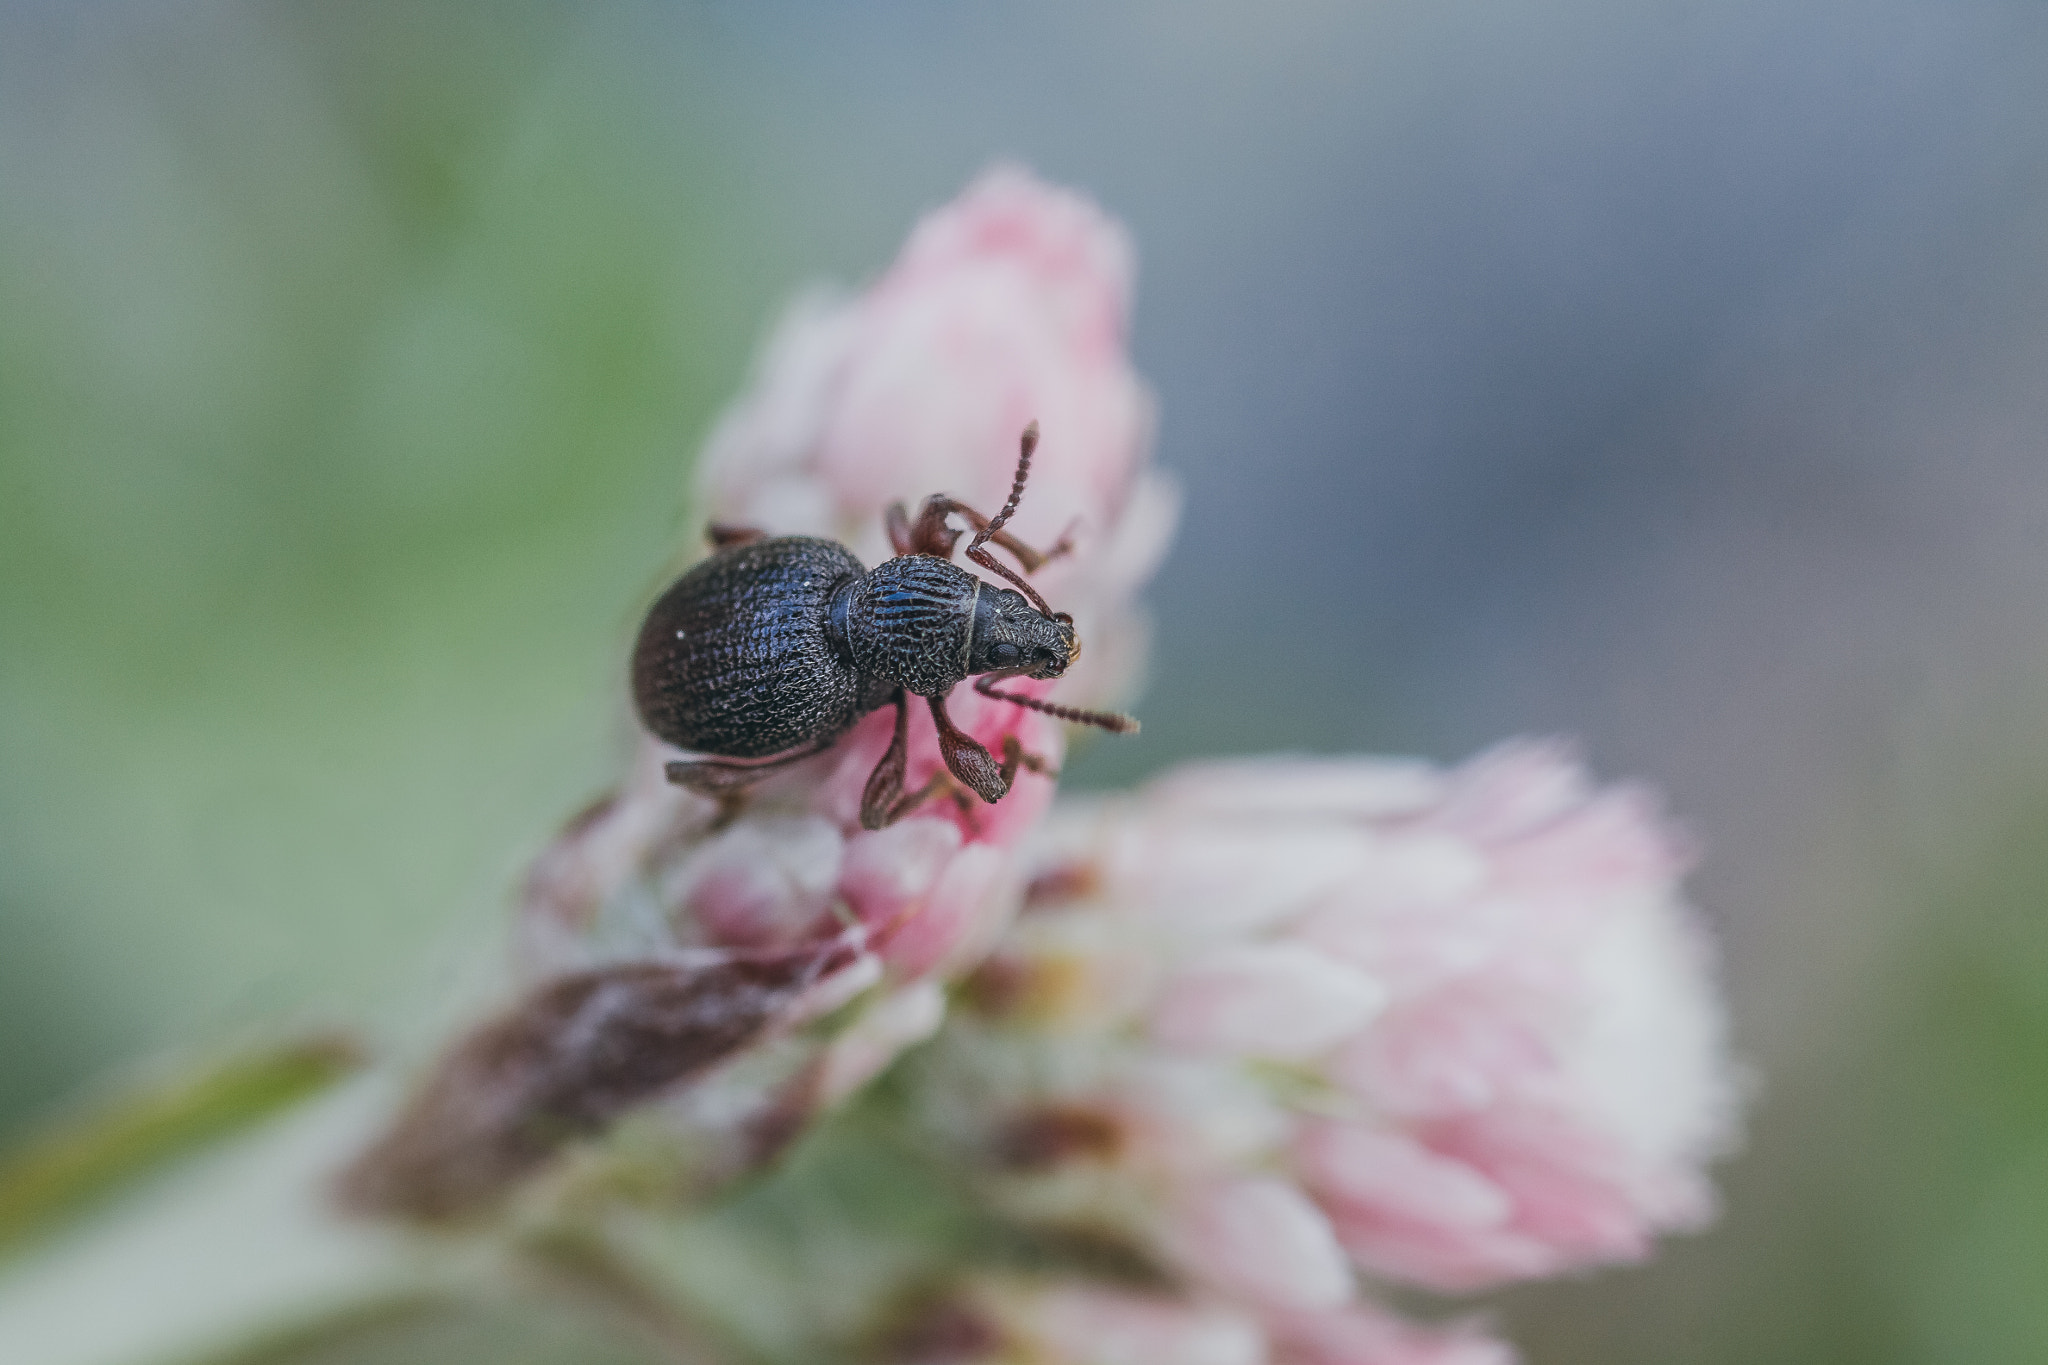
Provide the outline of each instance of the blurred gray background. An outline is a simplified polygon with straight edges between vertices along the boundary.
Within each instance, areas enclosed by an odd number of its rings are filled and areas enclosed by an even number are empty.
[[[2048,1358],[2048,138],[2048,10],[2027,2],[722,5],[180,4],[0,6],[0,852],[0,1134],[20,1131],[98,1076],[291,1021],[440,1018],[488,983],[507,886],[549,827],[605,781],[624,745],[618,682],[635,611],[688,536],[688,459],[783,299],[817,276],[857,282],[884,266],[912,220],[999,156],[1087,190],[1132,227],[1142,258],[1134,353],[1161,398],[1159,458],[1187,484],[1186,523],[1155,594],[1159,638],[1140,742],[1097,745],[1071,767],[1077,783],[1117,785],[1189,755],[1275,749],[1463,755],[1518,732],[1577,735],[1600,773],[1658,785],[1707,848],[1696,897],[1720,929],[1741,1047],[1764,1078],[1748,1153],[1728,1168],[1725,1221],[1644,1268],[1510,1294],[1499,1309],[1535,1362],[2021,1362]]]

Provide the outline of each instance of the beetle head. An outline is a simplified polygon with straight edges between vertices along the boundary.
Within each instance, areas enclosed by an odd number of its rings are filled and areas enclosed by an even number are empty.
[[[984,585],[977,598],[968,655],[968,674],[995,672],[1049,679],[1059,677],[1080,653],[1080,643],[1070,619],[1063,612],[1050,616],[1040,613],[1024,596],[1015,591]]]

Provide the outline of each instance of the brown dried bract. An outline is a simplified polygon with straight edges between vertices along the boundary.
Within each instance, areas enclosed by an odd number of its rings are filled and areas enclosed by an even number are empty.
[[[572,1139],[596,1133],[626,1110],[696,1077],[763,1035],[807,988],[856,959],[859,949],[848,939],[776,955],[736,955],[703,965],[641,960],[574,973],[546,982],[508,1012],[480,1026],[445,1056],[388,1132],[341,1175],[340,1200],[353,1211],[440,1221],[460,1216],[491,1202]]]

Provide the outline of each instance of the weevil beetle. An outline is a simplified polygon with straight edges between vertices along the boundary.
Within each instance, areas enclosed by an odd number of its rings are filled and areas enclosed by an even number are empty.
[[[945,697],[969,676],[982,694],[1074,722],[1129,734],[1139,727],[1130,716],[1071,708],[995,688],[1004,678],[1059,678],[1081,650],[1070,616],[1054,612],[1027,580],[994,557],[989,543],[1011,551],[1027,573],[1071,548],[1066,538],[1046,552],[1036,551],[1002,529],[1019,505],[1039,436],[1035,421],[1025,429],[1009,499],[993,519],[943,494],[928,497],[914,523],[900,502],[888,509],[886,524],[895,556],[868,571],[844,545],[815,537],[769,537],[760,530],[712,525],[713,554],[674,582],[649,610],[635,646],[631,671],[634,704],[647,729],[669,744],[710,757],[668,763],[669,780],[702,793],[729,797],[771,772],[824,751],[865,715],[891,702],[897,707],[892,742],[867,780],[861,809],[863,826],[880,829],[940,790],[942,776],[906,795],[908,696],[924,697],[936,726],[947,771],[987,803],[1005,796],[1021,767],[1040,766],[1011,739],[1001,761],[950,720]],[[948,523],[955,514],[975,528],[967,557],[1014,586],[994,586],[950,562],[960,532]]]

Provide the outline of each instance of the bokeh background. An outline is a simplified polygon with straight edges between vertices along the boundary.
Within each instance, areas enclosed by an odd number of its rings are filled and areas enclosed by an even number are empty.
[[[1721,932],[1740,1045],[1761,1079],[1747,1151],[1725,1168],[1725,1218],[1647,1266],[1506,1295],[1498,1310],[1535,1365],[2011,1363],[2048,1360],[2048,10],[2029,0],[1447,0],[938,4],[64,4],[0,2],[0,1139],[146,1061],[310,1021],[398,1034],[488,987],[510,880],[554,822],[605,783],[624,747],[621,665],[636,613],[695,529],[686,500],[691,455],[784,299],[819,276],[855,283],[884,265],[911,221],[1000,155],[1087,189],[1132,226],[1143,264],[1133,349],[1161,399],[1160,458],[1187,486],[1186,525],[1156,593],[1158,640],[1141,741],[1099,745],[1072,766],[1082,785],[1122,784],[1189,755],[1276,749],[1464,755],[1515,732],[1578,735],[1600,771],[1660,786],[1706,848],[1696,896]]]

